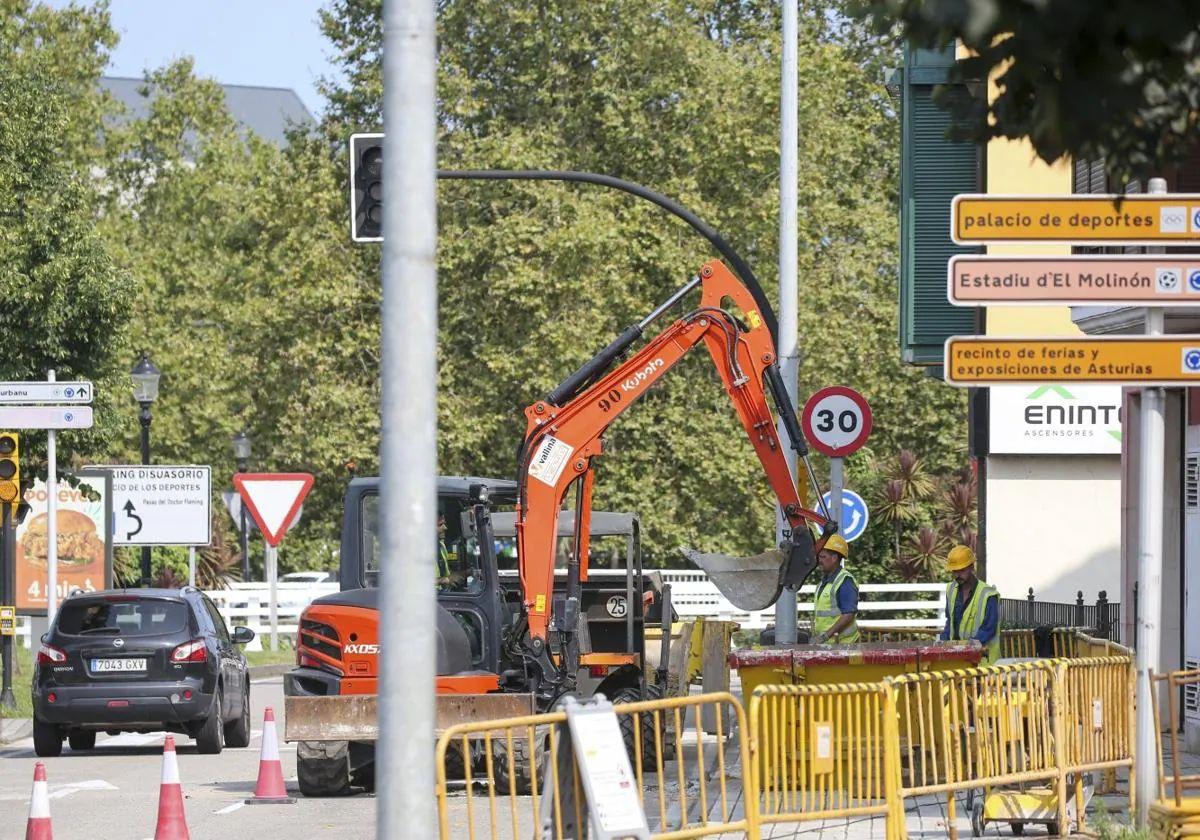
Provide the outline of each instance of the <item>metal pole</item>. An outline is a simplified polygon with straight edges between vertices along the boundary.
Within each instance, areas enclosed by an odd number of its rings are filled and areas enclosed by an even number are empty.
[[[240,537],[239,535],[242,570],[242,581],[250,581],[250,573],[248,551],[249,546],[248,533],[248,527],[245,503],[239,498]]]
[[[778,352],[780,372],[792,404],[796,404],[798,386],[797,319],[798,295],[797,267],[798,163],[798,8],[795,0],[782,0],[781,124],[779,254],[780,297],[778,339]],[[797,592],[785,588],[776,604],[776,630],[775,639],[777,644],[794,644],[797,639]],[[776,529],[776,544],[784,540],[784,530],[790,527],[781,510],[777,508]],[[797,456],[790,447],[784,447],[784,453],[793,476],[797,476]],[[786,440],[786,429],[778,422],[778,435],[781,440]]]
[[[379,738],[377,742],[377,836],[383,840],[436,836],[435,798],[429,794],[435,761],[429,738],[434,730],[435,684],[437,449],[436,430],[437,378],[436,177],[436,49],[434,0],[383,0],[383,84],[384,94],[383,217],[381,369],[381,590],[380,635]]]
[[[56,430],[50,429],[47,433],[47,477],[46,481],[47,493],[47,625],[52,624],[57,610],[58,583],[57,510],[58,504],[57,491]],[[49,370],[47,376],[48,382],[54,382],[56,378],[55,370]]]
[[[196,546],[188,546],[189,560],[188,585],[193,587],[197,584],[195,582],[196,576]]]
[[[1148,671],[1160,667],[1162,604],[1161,597],[1163,552],[1163,504],[1165,465],[1165,394],[1163,388],[1143,388],[1141,394],[1141,421],[1139,491],[1138,616],[1136,662],[1138,674],[1135,766],[1140,769],[1136,776],[1137,824],[1146,825],[1147,805],[1157,799],[1157,775],[1149,770],[1157,765],[1157,733],[1154,723],[1152,707],[1153,698],[1149,683]],[[1145,329],[1148,336],[1162,335],[1164,330],[1163,308],[1148,307],[1145,311]],[[1167,192],[1165,180],[1156,178],[1149,182],[1149,193],[1160,194]]]
[[[833,522],[838,523],[840,533],[845,536],[841,526],[842,520],[842,493],[844,485],[844,458],[834,457],[830,459],[830,502],[828,506],[828,513]]]
[[[264,570],[269,588],[269,606],[270,646],[272,651],[278,651],[278,635],[277,548],[267,544],[264,536]]]
[[[239,495],[235,494],[238,503],[239,533],[239,546],[241,558],[242,580],[247,583],[250,579],[248,525],[245,501]],[[248,469],[248,460],[238,458],[236,464],[238,473],[245,473]]]
[[[139,417],[141,428],[141,450],[142,466],[150,465],[151,456],[150,443],[151,403],[141,403],[141,409]],[[142,546],[141,551],[141,578],[140,583],[141,587],[150,587],[152,574],[151,546]]]
[[[11,543],[6,533],[12,528],[12,505],[3,503],[0,518],[0,597],[0,604],[10,606],[15,604],[15,553],[10,551]],[[0,670],[0,706],[10,709],[17,708],[13,688],[13,674],[14,636],[0,636],[0,651],[3,661]],[[38,640],[31,632],[31,648],[36,655]]]

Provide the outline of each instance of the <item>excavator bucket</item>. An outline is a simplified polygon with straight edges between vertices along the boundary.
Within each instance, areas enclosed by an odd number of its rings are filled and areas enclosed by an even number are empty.
[[[723,596],[739,609],[751,612],[766,609],[777,601],[784,587],[797,589],[815,566],[814,542],[811,535],[804,529],[796,532],[795,541],[753,556],[739,557],[717,553],[703,553],[687,548],[681,549],[687,560],[704,571]]]

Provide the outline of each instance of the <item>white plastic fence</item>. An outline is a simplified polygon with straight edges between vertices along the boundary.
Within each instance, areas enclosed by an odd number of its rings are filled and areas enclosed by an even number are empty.
[[[945,625],[945,584],[932,583],[892,584],[860,584],[858,624],[864,627],[885,628],[898,626],[940,628]],[[735,621],[744,629],[762,629],[775,623],[774,607],[753,613],[739,610],[723,597],[701,570],[662,570],[663,581],[671,584],[671,604],[682,620],[704,617]],[[799,606],[801,617],[813,611],[812,599],[816,590],[816,586],[805,586],[800,590],[801,599]],[[896,613],[916,613],[916,617],[895,617]],[[881,596],[897,596],[887,600],[876,600]],[[892,616],[871,618],[871,614]]]
[[[860,584],[859,621],[860,626],[883,628],[899,626],[941,628],[945,622],[945,585],[937,583],[913,583],[909,584]],[[738,622],[743,629],[762,629],[774,623],[774,608],[751,613],[736,609],[699,570],[658,570],[672,589],[672,605],[682,620],[704,617]],[[257,650],[270,628],[270,601],[267,583],[232,583],[231,588],[206,592],[230,626],[246,626],[256,632],[256,639],[248,648]],[[282,635],[295,635],[301,611],[315,598],[338,591],[337,583],[278,583],[277,630]],[[804,586],[800,595],[810,599],[799,604],[800,614],[811,613],[815,586]],[[30,643],[29,620],[21,616],[18,620],[18,638],[26,648]],[[592,578],[624,577],[624,571],[592,570]],[[896,617],[896,613],[917,614],[913,617]],[[872,614],[884,614],[892,617],[870,618]],[[896,596],[887,600],[875,600],[883,596]]]

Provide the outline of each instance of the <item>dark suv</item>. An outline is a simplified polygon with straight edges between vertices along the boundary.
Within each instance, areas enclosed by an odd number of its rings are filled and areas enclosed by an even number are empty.
[[[249,628],[236,627],[231,635],[213,603],[198,589],[188,587],[178,590],[152,589],[114,590],[74,594],[62,603],[50,631],[42,637],[32,689],[34,714],[34,745],[37,756],[58,756],[65,736],[73,750],[92,749],[98,731],[170,731],[193,736],[201,753],[219,753],[224,745],[241,748],[249,745],[250,687],[246,661],[239,647],[255,637]]]

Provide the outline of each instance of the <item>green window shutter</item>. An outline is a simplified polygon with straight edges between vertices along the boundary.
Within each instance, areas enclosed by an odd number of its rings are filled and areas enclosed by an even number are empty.
[[[951,141],[946,136],[952,121],[951,114],[934,103],[934,85],[945,81],[945,73],[953,59],[952,52],[939,54],[922,51],[907,56],[903,84],[902,113],[901,257],[900,299],[901,311],[901,348],[903,361],[919,365],[939,365],[943,360],[943,345],[948,336],[975,333],[976,314],[973,308],[954,307],[948,302],[946,291],[947,264],[952,255],[979,252],[980,248],[956,246],[949,237],[951,202],[956,194],[978,191],[978,150],[975,144]],[[950,89],[950,95],[969,96],[965,88]],[[931,66],[931,59],[941,59],[940,66]]]

